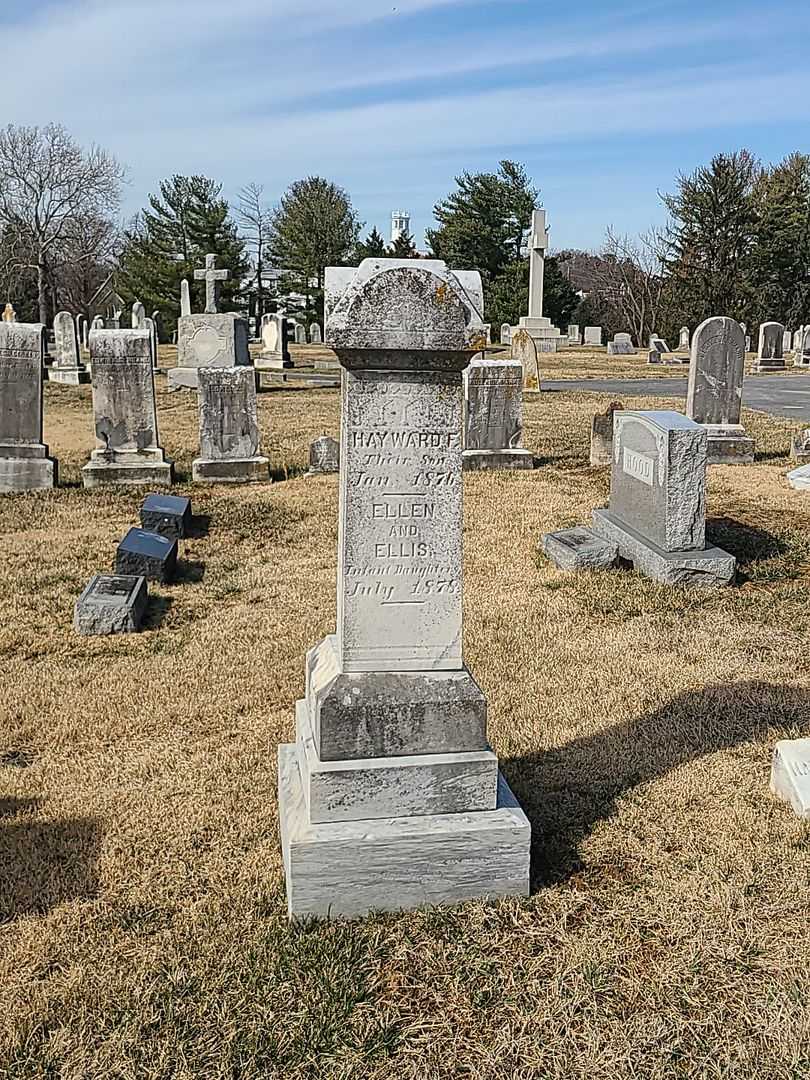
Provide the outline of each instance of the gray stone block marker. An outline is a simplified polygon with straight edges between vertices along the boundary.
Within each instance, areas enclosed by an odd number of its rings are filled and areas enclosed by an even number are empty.
[[[48,370],[48,380],[69,385],[79,385],[90,381],[90,375],[80,358],[80,347],[76,321],[69,311],[58,312],[54,318],[55,362]]]
[[[616,544],[602,540],[589,529],[581,526],[571,529],[543,535],[541,549],[548,559],[559,569],[570,572],[575,572],[612,569],[618,564],[618,548]]]
[[[486,739],[486,701],[462,659],[461,373],[485,341],[480,275],[448,270],[444,262],[374,259],[353,268],[327,269],[325,286],[326,340],[343,367],[340,475],[337,630],[307,656],[305,697],[297,706],[297,745],[279,749],[279,805],[290,917],[355,915],[466,899],[527,894],[530,826],[498,774],[497,760]]]
[[[74,628],[80,634],[87,636],[132,633],[141,629],[148,602],[147,580],[141,576],[107,575],[95,575],[76,602],[74,612]]]
[[[755,372],[766,371],[783,370],[786,366],[784,356],[784,343],[786,332],[783,324],[771,321],[763,323],[760,327],[758,353],[753,369]]]
[[[262,320],[262,338],[263,348],[261,354],[255,359],[255,366],[257,370],[273,370],[290,369],[294,366],[290,356],[289,347],[289,322],[282,314],[266,314]]]
[[[796,739],[777,742],[774,752],[770,785],[771,791],[784,801],[790,804],[796,815],[810,821],[810,738]]]
[[[175,578],[178,553],[178,544],[176,540],[133,527],[117,547],[115,567],[116,574],[141,576],[147,579],[169,584]]]
[[[191,500],[189,498],[159,493],[148,495],[141,506],[140,515],[141,526],[145,531],[157,533],[169,539],[180,539],[189,536],[193,520]]]
[[[533,454],[522,446],[524,369],[520,360],[490,360],[476,357],[464,372],[464,389],[465,445],[463,459],[463,469],[534,469]]]
[[[50,458],[48,448],[43,441],[43,395],[42,386],[45,351],[45,330],[44,325],[2,321],[0,325],[0,494],[18,493],[54,488],[57,482],[58,467],[56,459]]]
[[[340,461],[340,445],[338,441],[328,436],[322,436],[312,442],[310,446],[310,465],[308,475],[339,473]]]
[[[93,330],[90,335],[94,417],[97,446],[82,473],[84,487],[91,488],[106,485],[145,485],[170,486],[173,478],[173,467],[158,444],[157,418],[150,332],[146,329],[136,330]]]
[[[245,367],[226,368],[200,368],[198,392],[199,398],[200,456],[191,464],[194,482],[243,483],[269,481],[269,460],[259,452],[260,437],[257,410],[256,374],[253,368]]]

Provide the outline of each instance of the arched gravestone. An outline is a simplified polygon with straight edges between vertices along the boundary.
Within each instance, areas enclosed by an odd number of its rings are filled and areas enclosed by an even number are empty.
[[[0,493],[14,493],[53,488],[57,482],[57,461],[48,456],[48,448],[43,441],[43,392],[42,385],[45,351],[45,330],[44,325],[2,321],[0,325]]]
[[[306,698],[296,706],[297,743],[279,748],[280,819],[289,913],[294,918],[362,915],[374,909],[399,910],[473,898],[528,894],[530,826],[499,772],[486,735],[486,701],[462,659],[462,372],[484,344],[480,275],[449,270],[442,261],[367,259],[358,267],[326,270],[326,340],[343,367],[341,437],[337,631],[309,653],[306,666]]]
[[[288,320],[283,315],[271,313],[263,316],[261,334],[263,346],[262,353],[255,359],[255,367],[259,370],[269,370],[288,369],[294,367],[289,352],[289,327]]]
[[[84,487],[91,488],[106,485],[171,485],[173,477],[172,463],[166,460],[163,449],[159,447],[151,339],[149,329],[134,330],[93,330],[90,335],[90,342],[95,430],[98,445],[82,472]]]
[[[532,469],[534,465],[533,454],[522,447],[523,427],[523,392],[524,370],[519,360],[490,360],[482,356],[474,358],[464,373],[465,421],[465,434],[463,464],[464,470],[503,469]]]
[[[199,389],[200,456],[192,464],[193,481],[243,483],[268,480],[269,461],[259,451],[260,437],[257,412],[256,373],[251,367],[201,368],[198,373]]]
[[[537,348],[534,341],[527,331],[518,329],[511,337],[511,353],[512,359],[519,362],[522,366],[524,390],[539,391],[541,387],[540,382],[538,356]]]
[[[48,377],[49,381],[72,385],[89,382],[89,373],[81,361],[77,325],[71,313],[63,310],[54,317],[55,361],[48,369]]]
[[[754,461],[754,441],[746,436],[744,427],[740,424],[745,357],[745,336],[740,324],[726,316],[706,319],[696,330],[692,342],[686,413],[692,420],[706,428],[708,439],[708,464],[748,464]]]
[[[780,322],[770,321],[760,325],[758,352],[753,371],[764,371],[781,370],[785,369],[784,348],[785,327]]]

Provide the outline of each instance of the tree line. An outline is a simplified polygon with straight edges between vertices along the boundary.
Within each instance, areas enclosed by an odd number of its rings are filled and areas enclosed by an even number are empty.
[[[222,290],[223,307],[251,314],[257,326],[263,313],[283,308],[303,321],[323,321],[324,269],[330,265],[355,265],[365,257],[419,258],[413,238],[405,234],[389,246],[375,227],[366,236],[348,193],[321,176],[295,181],[272,206],[258,182],[243,187],[233,207],[223,195],[222,185],[205,176],[172,176],[163,181],[134,219],[124,224],[118,219],[125,168],[101,147],[83,149],[58,125],[33,128],[9,126],[0,132],[0,293],[13,303],[21,320],[49,322],[62,307],[91,316],[108,306],[142,300],[149,312],[158,311],[164,337],[174,330],[179,312],[180,280],[189,279],[199,310],[204,299],[193,274],[210,251],[232,275]],[[569,322],[602,325],[608,334],[629,330],[641,346],[653,332],[675,336],[683,323],[693,328],[709,315],[730,315],[752,327],[771,318],[794,327],[810,321],[810,157],[796,152],[774,166],[765,166],[746,150],[716,156],[709,164],[676,178],[673,192],[660,195],[668,215],[667,225],[630,239],[609,229],[599,252],[567,250],[546,258],[544,311],[563,330]],[[480,270],[484,283],[487,321],[515,325],[528,308],[529,265],[526,242],[533,209],[540,205],[540,195],[521,164],[503,160],[492,173],[463,173],[434,208],[435,226],[426,233],[429,254],[456,268]]]

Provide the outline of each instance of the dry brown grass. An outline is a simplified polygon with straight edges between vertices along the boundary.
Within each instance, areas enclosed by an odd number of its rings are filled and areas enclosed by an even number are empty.
[[[63,488],[51,495],[0,499],[0,661],[3,673],[0,780],[0,1077],[11,1078],[188,1080],[280,1077],[379,1080],[712,1077],[793,1080],[810,1076],[810,830],[767,793],[769,760],[777,738],[809,733],[810,502],[784,483],[791,423],[748,413],[761,456],[754,467],[713,469],[709,486],[713,537],[741,556],[742,585],[710,594],[662,588],[627,572],[566,578],[536,556],[540,533],[582,521],[607,498],[607,472],[586,466],[588,417],[607,400],[593,395],[541,396],[527,404],[527,442],[542,462],[534,474],[473,474],[465,479],[466,658],[489,698],[491,739],[534,827],[532,898],[293,930],[286,923],[275,799],[275,746],[293,736],[293,703],[302,690],[304,652],[334,627],[337,478],[303,478],[309,439],[338,429],[335,391],[281,391],[261,395],[261,420],[274,467],[287,483],[228,491],[179,485],[210,520],[209,534],[184,544],[185,580],[156,588],[147,631],[124,639],[80,639],[70,629],[73,600],[92,572],[110,566],[116,542],[135,518],[141,495]],[[72,486],[92,444],[88,391],[48,386],[48,438]],[[163,442],[187,475],[196,440],[194,398],[160,393]]]

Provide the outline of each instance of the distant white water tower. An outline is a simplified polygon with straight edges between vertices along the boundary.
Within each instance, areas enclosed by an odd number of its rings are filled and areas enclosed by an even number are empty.
[[[410,235],[410,227],[411,219],[410,214],[406,211],[399,210],[392,213],[391,239],[391,243],[395,243],[402,235]]]

